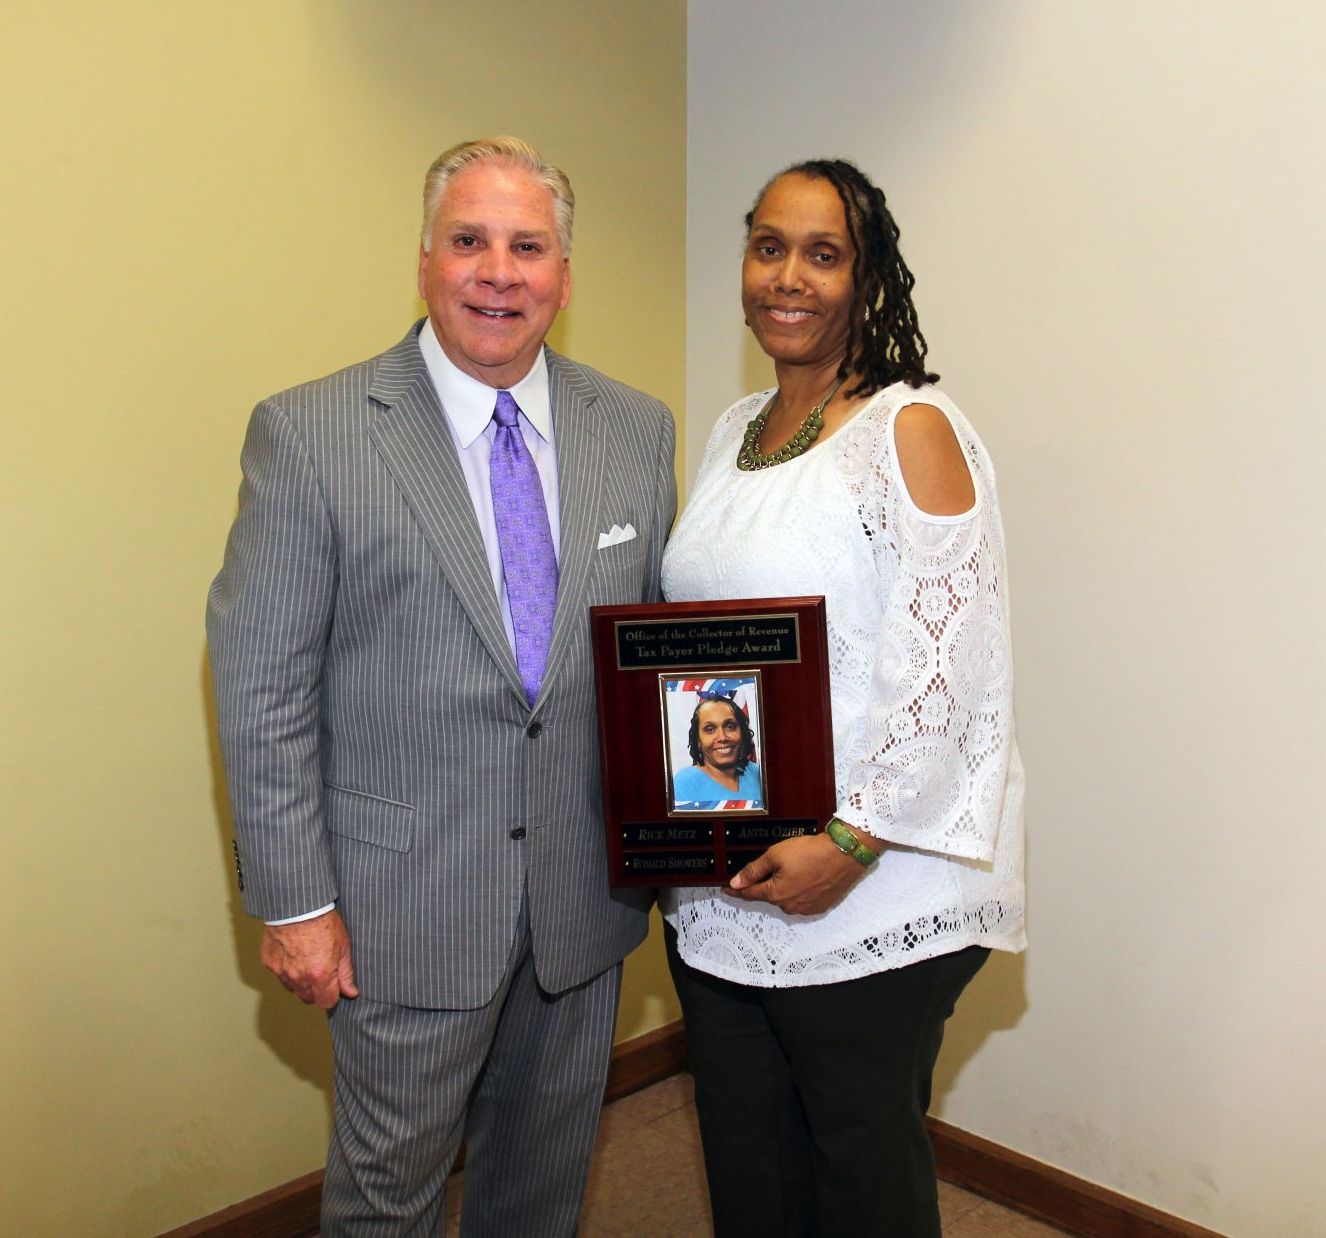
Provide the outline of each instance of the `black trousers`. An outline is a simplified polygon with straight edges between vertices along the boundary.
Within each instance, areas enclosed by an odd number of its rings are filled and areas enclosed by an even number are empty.
[[[717,1238],[941,1238],[933,1153],[924,1121],[945,1022],[964,988],[988,958],[989,949],[974,947],[874,975],[833,984],[777,989],[734,984],[688,967],[677,954],[675,932],[667,930],[668,959],[682,1007]]]

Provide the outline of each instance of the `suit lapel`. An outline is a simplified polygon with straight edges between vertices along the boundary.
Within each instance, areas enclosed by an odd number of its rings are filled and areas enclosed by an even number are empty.
[[[369,394],[385,407],[369,431],[384,462],[396,480],[473,627],[500,671],[523,703],[524,691],[503,623],[473,505],[439,401],[418,347],[416,325],[401,343],[383,355],[369,386]]]
[[[591,559],[597,548],[598,519],[605,447],[597,411],[592,407],[598,395],[577,366],[548,349],[547,353],[559,486],[560,531],[558,595],[549,654],[536,707],[547,694],[574,641],[585,639],[585,590]]]

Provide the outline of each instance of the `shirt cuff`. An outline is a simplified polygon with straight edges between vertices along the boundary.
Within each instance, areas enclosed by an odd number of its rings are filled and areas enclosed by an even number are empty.
[[[330,903],[313,911],[282,919],[268,920],[264,922],[270,926],[277,926],[296,923],[312,919],[325,914],[334,909],[336,903]]]

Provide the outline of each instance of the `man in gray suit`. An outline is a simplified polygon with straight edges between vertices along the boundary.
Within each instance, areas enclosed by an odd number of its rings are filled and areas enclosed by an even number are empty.
[[[567,1235],[575,1229],[602,1099],[624,955],[646,934],[646,902],[607,886],[588,614],[590,605],[657,600],[660,554],[675,511],[672,417],[661,403],[544,348],[544,336],[569,297],[573,195],[565,176],[518,139],[494,138],[445,151],[428,171],[418,283],[429,314],[383,355],[265,400],[254,411],[244,449],[239,513],[209,599],[208,630],[245,910],[267,921],[261,958],[290,991],[328,1010],[335,1061],[335,1120],[323,1197],[324,1236],[440,1233],[446,1178],[464,1133],[468,1149],[463,1226],[466,1235]]]

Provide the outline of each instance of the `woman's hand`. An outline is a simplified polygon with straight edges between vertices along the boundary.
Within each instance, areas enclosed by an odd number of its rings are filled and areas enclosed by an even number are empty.
[[[789,839],[774,845],[735,875],[729,883],[730,889],[744,899],[769,902],[786,912],[807,915],[825,911],[839,901],[866,870],[859,862],[843,852],[824,833]]]

